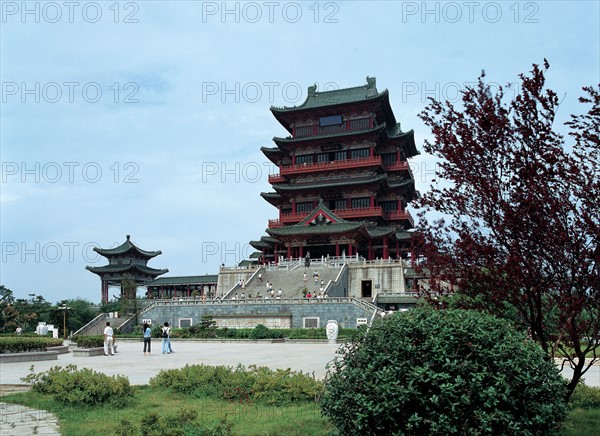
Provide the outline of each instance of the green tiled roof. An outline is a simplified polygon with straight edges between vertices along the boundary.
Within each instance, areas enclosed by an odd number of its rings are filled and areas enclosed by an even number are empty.
[[[86,269],[94,273],[99,275],[109,273],[122,273],[134,270],[136,270],[142,273],[154,276],[162,275],[168,272],[168,269],[157,269],[149,267],[144,265],[132,264],[125,265],[109,265],[97,267],[86,266]]]
[[[414,185],[414,180],[411,178],[407,179],[397,180],[392,181],[388,181],[388,184],[390,188],[397,188],[407,186]]]
[[[274,229],[267,229],[268,233],[274,236],[308,235],[311,234],[319,235],[326,234],[332,234],[345,232],[359,230],[366,225],[362,222],[343,222],[339,223],[333,223],[315,226],[297,225],[288,226]]]
[[[325,188],[341,186],[346,186],[361,185],[379,182],[387,179],[387,174],[383,173],[378,175],[366,177],[352,178],[348,178],[332,180],[315,181],[308,183],[282,184],[274,184],[273,187],[276,191],[293,191],[306,189]]]
[[[158,278],[152,281],[147,283],[147,286],[156,286],[179,285],[185,285],[208,284],[217,284],[218,275],[205,275],[203,276],[182,276],[164,277]]]
[[[369,236],[374,237],[380,237],[384,236],[389,235],[395,232],[395,228],[386,227],[382,227],[368,226],[367,229]]]
[[[399,240],[410,240],[412,237],[412,233],[403,231],[398,231],[396,234],[396,238]]]
[[[272,162],[276,164],[278,163],[278,160],[282,159],[285,155],[282,150],[277,147],[261,147],[261,150],[266,157]]]
[[[367,77],[367,84],[356,87],[327,91],[317,92],[316,85],[309,87],[307,98],[300,106],[277,108],[279,107],[271,107],[271,112],[287,112],[317,108],[342,104],[372,100],[387,95],[388,91],[386,90],[379,94],[376,88],[376,78]]]
[[[93,250],[99,254],[105,257],[116,256],[124,254],[133,251],[148,259],[152,258],[161,254],[161,251],[149,251],[143,250],[138,247],[130,241],[130,237],[128,234],[126,237],[126,241],[118,247],[110,249],[103,249],[98,247],[94,247]]]
[[[266,249],[272,247],[267,242],[261,241],[250,241],[249,244],[254,248],[258,250]]]
[[[260,259],[262,257],[262,253],[260,252],[256,252],[252,253],[249,257],[251,259]]]

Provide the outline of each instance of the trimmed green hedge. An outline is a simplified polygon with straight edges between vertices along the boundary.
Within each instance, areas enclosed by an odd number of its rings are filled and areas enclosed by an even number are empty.
[[[257,400],[271,405],[285,405],[298,402],[314,401],[322,389],[322,382],[314,379],[310,375],[288,369],[284,370],[278,369],[274,371],[266,367],[259,367],[252,365],[247,368],[239,364],[236,368],[221,366],[210,366],[202,365],[187,365],[183,368],[179,369],[162,370],[149,382],[150,386],[166,388],[175,393],[194,395],[198,397],[215,397],[226,400],[237,401]]]
[[[33,391],[52,395],[56,401],[68,404],[79,404],[94,405],[108,403],[122,406],[134,393],[134,387],[130,385],[128,378],[124,376],[110,376],[86,368],[78,370],[76,365],[68,365],[64,367],[56,366],[46,372],[38,373],[32,373],[21,379],[26,383],[32,384]]]
[[[92,348],[103,347],[104,343],[104,335],[100,336],[96,335],[97,336],[75,336],[73,339],[74,342],[76,342],[78,347],[83,348]]]
[[[298,328],[284,329],[268,328],[262,325],[252,328],[229,328],[225,327],[217,328],[212,327],[203,329],[197,326],[193,326],[188,328],[173,328],[171,331],[171,338],[192,339],[223,338],[228,339],[274,339],[278,338],[299,339],[327,339],[325,328],[312,329],[308,328]],[[338,338],[344,338],[350,336],[356,329],[343,328],[339,330]],[[155,326],[152,331],[153,338],[160,338],[160,326]],[[141,327],[133,334],[122,335],[122,337],[142,337]]]
[[[47,347],[59,346],[63,344],[63,339],[43,337],[0,337],[0,353],[14,353],[36,351],[46,351]]]

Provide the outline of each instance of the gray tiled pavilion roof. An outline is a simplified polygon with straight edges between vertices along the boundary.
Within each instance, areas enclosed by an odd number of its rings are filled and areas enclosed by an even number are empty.
[[[141,249],[131,242],[130,235],[126,235],[126,240],[124,243],[117,247],[109,249],[105,249],[97,247],[94,247],[93,250],[99,254],[105,257],[117,256],[132,252],[132,251],[140,255],[145,258],[150,259],[159,255],[163,253],[159,250],[160,251],[147,251]]]
[[[131,271],[137,271],[147,275],[156,276],[164,274],[168,272],[168,269],[157,269],[149,267],[144,265],[134,264],[120,264],[116,265],[109,265],[97,267],[86,266],[86,269],[93,273],[100,275],[102,274],[123,273]]]
[[[209,284],[217,283],[218,275],[210,275],[206,275],[194,276],[184,276],[162,277],[156,279],[151,282],[147,283],[147,286],[158,286],[181,285],[185,285],[206,284],[211,283]]]

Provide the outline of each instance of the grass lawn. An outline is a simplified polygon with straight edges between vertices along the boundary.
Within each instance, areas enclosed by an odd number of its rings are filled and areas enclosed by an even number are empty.
[[[126,407],[116,408],[108,405],[98,406],[66,406],[56,402],[49,396],[36,393],[32,391],[3,397],[2,402],[18,403],[33,408],[46,410],[57,415],[63,436],[117,435],[121,420],[126,419],[139,430],[143,418],[152,412],[162,416],[171,417],[167,421],[177,420],[178,413],[183,409],[192,409],[199,413],[195,422],[196,426],[184,427],[183,435],[220,434],[228,434],[217,429],[221,420],[225,419],[231,426],[231,435],[328,435],[331,429],[328,421],[321,416],[317,403],[304,403],[287,406],[271,406],[249,401],[227,401],[211,398],[201,398],[180,394],[175,394],[163,389],[143,386],[136,388],[135,396]]]
[[[241,435],[306,435],[317,436],[329,434],[332,429],[328,421],[321,416],[317,403],[304,403],[287,406],[270,406],[251,401],[227,401],[211,398],[197,398],[193,396],[172,393],[164,389],[142,386],[136,388],[135,396],[126,407],[117,408],[108,405],[100,406],[66,406],[56,402],[49,396],[36,393],[32,391],[3,397],[1,401],[22,404],[33,408],[46,410],[56,414],[60,420],[61,431],[64,436],[109,435],[119,434],[120,422],[126,418],[139,431],[143,419],[153,412],[171,422],[175,420],[182,409],[194,409],[198,414],[194,424],[183,428],[181,435],[222,435],[226,434]],[[561,434],[565,436],[595,436],[600,434],[600,408],[573,408]],[[228,424],[231,432],[224,431],[219,425],[224,418]],[[125,433],[132,436],[136,434],[130,431]]]

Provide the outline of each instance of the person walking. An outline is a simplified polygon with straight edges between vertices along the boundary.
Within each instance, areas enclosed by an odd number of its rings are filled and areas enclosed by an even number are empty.
[[[148,323],[144,323],[143,328],[143,333],[144,351],[144,355],[150,355],[151,351],[151,328],[149,324]]]
[[[161,330],[162,342],[162,353],[165,354],[170,354],[171,351],[170,346],[170,337],[171,329],[168,322],[165,322]]]
[[[110,325],[110,322],[106,321],[106,326],[104,330],[104,356],[108,356],[110,350],[110,355],[114,355],[115,354],[114,347],[114,333],[113,329]]]

